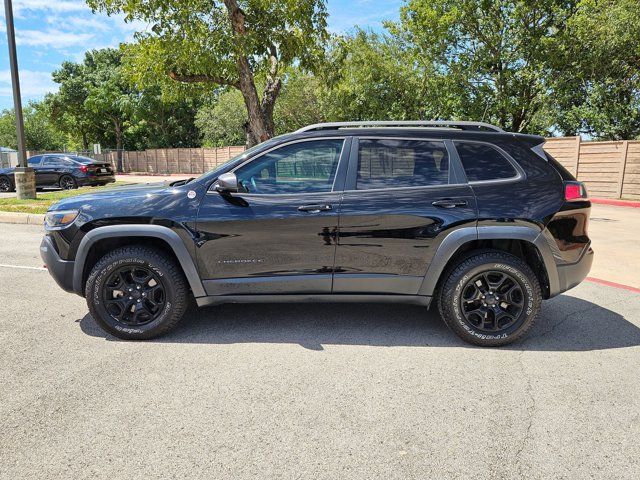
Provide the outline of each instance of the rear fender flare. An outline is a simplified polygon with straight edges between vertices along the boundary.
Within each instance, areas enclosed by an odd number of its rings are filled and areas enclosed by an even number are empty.
[[[73,273],[73,288],[76,293],[81,294],[83,290],[82,282],[85,262],[91,247],[97,242],[104,239],[118,237],[151,237],[160,239],[166,242],[174,252],[182,268],[193,293],[196,298],[206,295],[195,264],[184,243],[177,233],[167,227],[156,225],[114,225],[95,228],[88,232],[81,241],[76,255]]]
[[[522,240],[532,244],[536,247],[542,258],[549,282],[551,297],[559,293],[559,279],[556,264],[552,250],[547,240],[538,228],[522,226],[484,226],[482,227],[466,227],[453,231],[446,236],[438,248],[430,264],[418,294],[429,296],[434,295],[437,284],[449,261],[460,247],[469,242],[475,240],[507,239]]]

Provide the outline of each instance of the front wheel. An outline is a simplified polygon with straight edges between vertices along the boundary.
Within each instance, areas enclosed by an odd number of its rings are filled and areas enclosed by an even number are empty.
[[[540,285],[536,275],[527,264],[517,257],[504,252],[494,251],[485,251],[467,257],[449,271],[440,290],[439,301],[439,310],[444,321],[456,334],[469,343],[482,346],[498,346],[510,343],[522,337],[531,328],[540,309],[542,297]]]
[[[99,260],[88,277],[86,284],[86,298],[90,313],[101,328],[112,335],[124,339],[136,340],[149,339],[166,333],[175,327],[183,316],[186,309],[188,292],[185,278],[181,270],[174,260],[154,249],[140,246],[126,246],[112,251]]]

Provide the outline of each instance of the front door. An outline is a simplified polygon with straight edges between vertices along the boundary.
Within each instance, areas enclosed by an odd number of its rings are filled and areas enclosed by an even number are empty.
[[[341,208],[339,235],[336,257],[333,293],[417,294],[434,253],[445,235],[455,228],[476,225],[476,204],[472,189],[466,184],[459,165],[452,160],[455,155],[451,142],[441,140],[382,138],[359,138],[351,149],[358,151],[358,158],[352,158]]]
[[[202,203],[198,213],[197,226],[201,240],[197,252],[200,273],[209,295],[330,293],[342,186],[340,179],[345,174],[350,140],[342,138],[323,138],[291,142],[274,148],[238,167],[234,170],[243,191],[229,195],[222,195],[210,189]]]

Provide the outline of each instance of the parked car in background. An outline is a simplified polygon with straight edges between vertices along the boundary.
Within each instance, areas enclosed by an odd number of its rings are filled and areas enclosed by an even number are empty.
[[[108,163],[100,162],[88,157],[61,153],[59,154],[46,154],[34,156],[28,159],[28,165],[35,170],[36,188],[49,187],[58,187],[64,189],[73,189],[83,186],[97,186],[115,182],[115,176],[112,166]],[[15,189],[14,168],[0,169],[0,192],[9,192]]]

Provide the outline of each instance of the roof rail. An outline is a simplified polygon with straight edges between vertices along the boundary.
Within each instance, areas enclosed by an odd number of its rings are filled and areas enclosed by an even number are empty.
[[[370,121],[348,122],[334,122],[313,124],[300,128],[296,133],[318,130],[326,130],[346,128],[385,127],[409,127],[446,128],[454,128],[462,130],[476,130],[483,131],[504,132],[504,130],[497,126],[482,122],[462,121],[438,121],[434,120],[428,121],[417,121],[412,120],[408,121]]]

